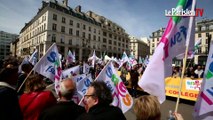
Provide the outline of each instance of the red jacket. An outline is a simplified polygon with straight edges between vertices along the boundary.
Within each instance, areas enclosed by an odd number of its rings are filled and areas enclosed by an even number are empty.
[[[53,94],[49,91],[42,91],[38,92],[34,92],[26,93],[21,96],[19,100],[19,105],[20,103],[21,110],[23,114],[24,120],[37,120],[41,112],[45,109],[55,104],[56,104],[56,99]]]

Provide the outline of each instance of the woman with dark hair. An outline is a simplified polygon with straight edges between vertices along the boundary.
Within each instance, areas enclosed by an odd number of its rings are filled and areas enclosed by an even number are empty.
[[[85,108],[86,106],[87,113],[84,114],[79,117],[78,120],[126,120],[125,116],[124,115],[120,109],[120,108],[113,106],[109,105],[112,103],[113,99],[112,95],[110,90],[104,82],[96,81],[92,83],[91,83],[90,87],[89,87],[87,92],[85,96],[84,95],[84,100],[86,104]]]
[[[45,109],[55,104],[56,104],[56,99],[53,94],[52,92],[48,91],[44,91],[44,90],[46,87],[45,82],[44,84],[43,77],[39,75],[34,74],[36,75],[31,75],[27,80],[25,85],[25,93],[20,97],[19,102],[21,109],[21,110],[23,114],[24,120],[37,120],[41,112]]]

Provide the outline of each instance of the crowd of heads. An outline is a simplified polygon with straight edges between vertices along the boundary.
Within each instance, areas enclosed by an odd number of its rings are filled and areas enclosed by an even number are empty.
[[[104,82],[98,81],[96,81],[91,83],[84,97],[85,108],[87,112],[92,108],[95,106],[104,106],[109,105],[113,102],[113,98],[112,94],[110,90]],[[137,118],[137,120],[160,120],[161,116],[160,108],[160,104],[155,96],[149,95],[144,95],[135,99],[135,101],[133,109]],[[0,70],[0,81],[3,81],[15,86],[17,84],[18,74],[18,67],[20,63],[16,58],[13,57],[9,57],[3,62],[2,67]],[[76,85],[74,81],[70,78],[65,78],[60,84],[60,88],[58,96],[60,101],[67,101],[71,100],[74,95],[76,91]],[[44,81],[44,77],[38,74],[33,74],[28,77],[26,82],[25,85],[25,93],[27,93],[43,91],[46,89],[46,85]],[[29,64],[23,64],[22,67],[22,71],[28,74],[32,69],[32,66]],[[132,70],[136,71],[143,66],[138,65],[135,65]],[[97,65],[97,70],[100,72],[103,67],[102,65],[98,64]],[[177,68],[175,72],[179,71]],[[202,69],[200,68],[198,67],[198,69]]]

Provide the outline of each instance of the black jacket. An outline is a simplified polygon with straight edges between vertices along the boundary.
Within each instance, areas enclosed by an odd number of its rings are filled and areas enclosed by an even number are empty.
[[[0,86],[0,120],[22,120],[23,118],[19,104],[17,93],[14,89],[8,87],[2,86]]]
[[[106,105],[95,105],[97,106],[92,106],[94,107],[90,108],[89,112],[81,115],[77,120],[126,120],[126,119],[120,108],[112,106]]]
[[[39,120],[74,120],[78,117],[83,113],[85,112],[85,109],[82,107],[76,104],[72,101],[68,101],[70,102],[59,102],[55,105],[47,109],[43,112],[41,114],[39,118]]]

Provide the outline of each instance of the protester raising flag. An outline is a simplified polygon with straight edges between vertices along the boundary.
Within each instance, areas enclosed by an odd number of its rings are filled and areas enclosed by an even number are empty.
[[[101,59],[97,57],[95,53],[95,51],[94,49],[92,57],[88,58],[88,61],[92,61],[92,67],[96,66],[95,65],[96,60],[97,60]]]
[[[172,59],[179,54],[184,52],[188,46],[190,50],[193,47],[194,37],[195,36],[194,31],[194,17],[189,17],[185,16],[183,17],[179,16],[175,16],[175,17],[170,18],[166,29],[149,63],[143,75],[139,81],[138,84],[142,89],[152,95],[157,96],[160,103],[163,103],[165,100],[165,77],[167,77],[171,75],[172,69]],[[180,10],[194,10],[195,4],[195,2],[192,6],[192,0],[179,0],[178,4],[176,8]]]
[[[33,69],[40,74],[50,79],[55,82],[55,86],[56,92],[58,92],[59,84],[62,74],[61,76],[62,70],[61,63],[58,50],[56,44],[54,43],[48,50],[44,56],[40,59],[34,67]]]
[[[29,64],[29,56],[25,56],[25,57],[22,62],[19,66],[18,69],[18,73],[21,73],[22,71],[22,65],[25,64]]]
[[[134,56],[133,52],[132,50],[129,57],[129,61],[128,61],[131,67],[132,67],[137,64],[137,62]]]
[[[66,65],[68,65],[73,62],[75,62],[75,55],[76,54],[72,53],[69,49],[68,54],[66,58]]]
[[[37,63],[38,59],[38,50],[36,49],[31,56],[30,55],[29,62],[33,65],[35,65]]]
[[[113,96],[113,100],[112,105],[117,106],[125,113],[127,111],[131,108],[133,104],[133,100],[131,96],[128,92],[128,91],[125,86],[114,67],[112,63],[112,61],[109,61],[107,65],[102,70],[99,74],[96,79],[98,81],[104,81],[110,89],[111,91]]]
[[[205,70],[204,77],[202,81],[201,89],[199,95],[199,96],[195,105],[195,110],[194,115],[195,119],[202,119],[209,120],[213,120],[213,88],[213,42],[211,42],[211,46]]]
[[[123,66],[124,63],[129,61],[129,59],[125,51],[124,50],[122,57],[120,61],[119,68]]]

